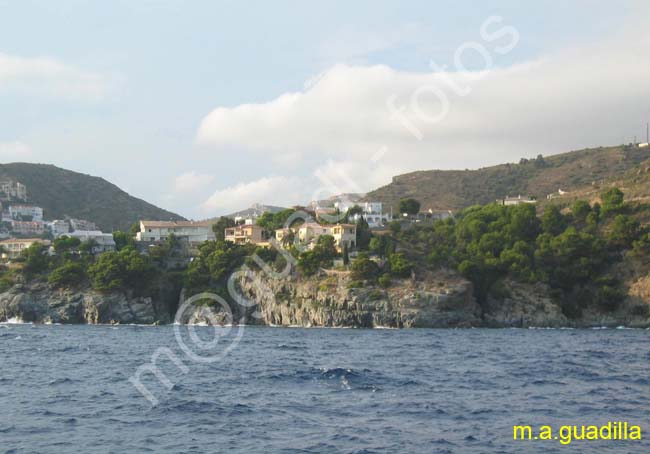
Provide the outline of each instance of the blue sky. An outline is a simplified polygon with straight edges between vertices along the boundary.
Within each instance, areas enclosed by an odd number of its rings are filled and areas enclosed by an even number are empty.
[[[586,146],[620,143],[642,133],[648,111],[648,29],[641,21],[650,11],[642,1],[505,2],[359,1],[355,2],[115,1],[0,1],[0,161],[44,162],[106,178],[134,195],[194,219],[222,214],[255,202],[289,204],[350,190],[365,191],[390,181],[392,175],[416,169],[441,168],[473,168],[543,153],[550,154]],[[444,111],[433,85],[442,89],[449,104],[443,119],[426,122],[414,114],[413,93],[430,118]],[[386,105],[392,95],[419,133],[414,135]],[[442,76],[451,78],[468,90],[460,96]],[[465,45],[461,68],[454,64],[454,54]],[[485,50],[490,64],[476,49],[476,44]],[[483,25],[491,39],[482,36]]]

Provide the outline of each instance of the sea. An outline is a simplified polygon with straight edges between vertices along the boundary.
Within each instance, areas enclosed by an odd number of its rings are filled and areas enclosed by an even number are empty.
[[[372,329],[175,326],[109,326],[4,324],[0,326],[0,453],[479,453],[650,452],[650,331],[630,329]],[[562,426],[602,425],[619,421],[641,426],[642,440],[544,440],[513,440],[513,425],[550,426],[557,434]]]

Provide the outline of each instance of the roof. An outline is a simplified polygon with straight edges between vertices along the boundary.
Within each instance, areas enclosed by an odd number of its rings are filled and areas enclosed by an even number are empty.
[[[98,230],[75,230],[75,231],[64,234],[64,235],[77,236],[109,236],[113,237],[111,233],[105,233]]]
[[[184,227],[210,227],[215,223],[212,221],[159,221],[139,220],[146,228],[161,228]]]
[[[297,228],[303,229],[301,228],[319,228],[323,229],[331,227],[332,226],[321,225],[317,223],[311,222],[307,223],[304,223]]]
[[[6,243],[25,242],[44,242],[48,241],[41,238],[8,238],[10,239],[1,240],[0,243]]]

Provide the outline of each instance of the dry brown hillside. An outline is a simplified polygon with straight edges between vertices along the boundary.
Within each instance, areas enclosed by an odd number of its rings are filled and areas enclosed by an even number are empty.
[[[456,210],[475,204],[485,204],[507,196],[526,195],[534,196],[541,200],[551,193],[558,193],[558,189],[569,192],[608,184],[612,179],[625,177],[630,170],[636,171],[638,165],[650,158],[650,150],[646,148],[639,149],[633,146],[617,146],[581,150],[524,161],[518,164],[505,164],[473,170],[440,170],[418,171],[394,177],[391,183],[367,194],[366,199],[381,201],[396,208],[400,198],[412,197],[420,201],[422,212],[431,209],[445,209]]]

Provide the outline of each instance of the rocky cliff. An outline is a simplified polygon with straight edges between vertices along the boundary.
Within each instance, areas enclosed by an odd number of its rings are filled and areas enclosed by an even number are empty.
[[[388,290],[378,287],[348,288],[350,281],[347,273],[331,272],[318,278],[300,279],[296,277],[284,280],[263,279],[258,275],[256,279],[239,282],[242,293],[248,300],[257,302],[257,313],[246,318],[249,323],[290,326],[377,327],[468,327],[481,325],[481,310],[472,296],[472,288],[470,283],[462,279],[446,276],[444,280],[429,280],[424,281],[404,280],[397,281]]]
[[[549,289],[541,285],[531,285],[505,281],[499,297],[492,295],[482,307],[474,300],[471,283],[451,272],[441,272],[414,279],[395,280],[387,289],[375,286],[351,289],[348,273],[331,271],[312,278],[293,277],[285,279],[266,278],[261,274],[239,280],[238,290],[248,305],[232,304],[234,322],[275,326],[336,327],[427,327],[431,328],[468,327],[584,327],[615,326],[650,327],[650,276],[638,280],[629,290],[629,298],[614,312],[585,310],[579,319],[567,319],[560,306],[549,296]],[[18,284],[0,295],[0,322],[12,319],[38,323],[134,323],[139,324],[170,323],[173,319],[172,301],[178,301],[178,295],[166,295],[162,298],[138,297],[126,292],[99,293],[89,288],[72,289],[55,289],[44,283]],[[188,323],[210,323],[210,310],[200,306],[183,315],[181,321]],[[217,314],[218,323],[229,322],[222,314]]]
[[[171,320],[167,309],[149,297],[135,297],[127,292],[121,292],[99,293],[89,288],[67,289],[55,289],[44,283],[17,284],[6,292],[0,294],[0,321],[16,319],[26,322],[45,323],[79,323],[98,324],[127,323],[143,324],[166,323]]]

